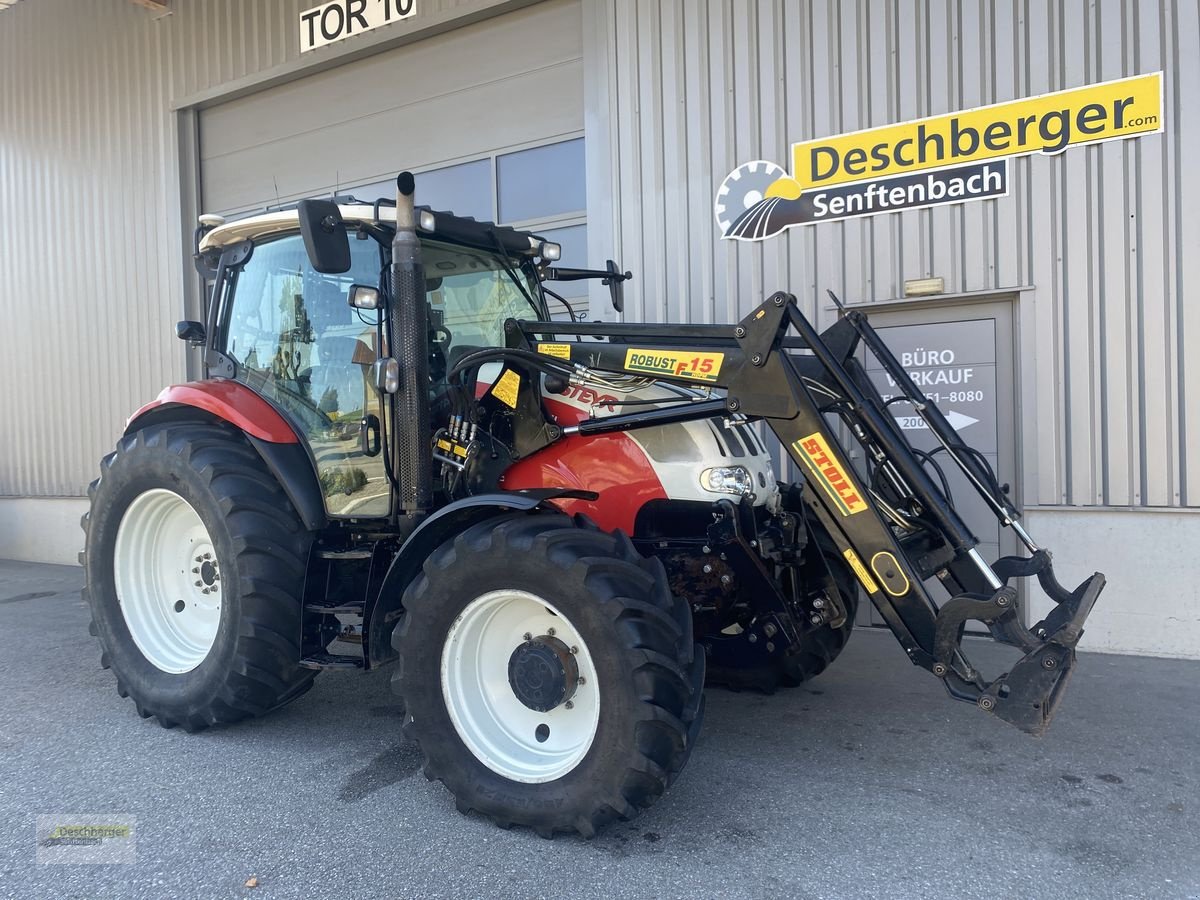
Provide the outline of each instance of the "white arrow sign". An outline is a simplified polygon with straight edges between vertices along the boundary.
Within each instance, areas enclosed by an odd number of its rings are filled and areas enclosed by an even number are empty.
[[[960,431],[980,421],[980,420],[956,411],[951,411],[944,416],[951,426],[956,430]]]
[[[980,420],[956,411],[951,411],[944,415],[948,422],[956,431],[960,431],[980,421]],[[896,418],[902,430],[928,430],[928,426],[925,421],[918,416],[904,416]]]

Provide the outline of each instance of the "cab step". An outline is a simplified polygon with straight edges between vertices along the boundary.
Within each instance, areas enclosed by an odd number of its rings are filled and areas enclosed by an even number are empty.
[[[306,604],[304,609],[308,612],[329,615],[347,615],[362,616],[364,611],[364,605],[363,601],[353,601],[346,604],[330,606],[318,604]]]
[[[311,655],[300,660],[300,667],[317,670],[364,668],[364,661],[361,656],[342,655],[324,652]]]
[[[372,550],[355,548],[356,549],[333,550],[335,549],[320,549],[316,551],[316,555],[320,558],[335,560],[363,560],[370,559],[373,555]]]

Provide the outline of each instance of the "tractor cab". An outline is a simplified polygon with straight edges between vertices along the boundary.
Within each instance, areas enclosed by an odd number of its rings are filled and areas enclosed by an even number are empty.
[[[381,315],[390,263],[394,210],[346,198],[335,202],[349,253],[335,272],[310,257],[299,208],[269,212],[223,223],[210,216],[197,241],[198,269],[216,282],[205,330],[209,371],[242,383],[282,411],[311,448],[328,516],[340,518],[383,518],[391,513],[391,491],[387,475],[385,393],[376,388],[374,366],[389,354]],[[445,405],[445,377],[449,366],[471,352],[505,345],[503,322],[510,319],[549,318],[536,267],[542,253],[556,254],[556,245],[547,245],[534,235],[423,209],[421,237],[429,327],[430,402],[434,418]],[[447,234],[438,233],[439,218]]]

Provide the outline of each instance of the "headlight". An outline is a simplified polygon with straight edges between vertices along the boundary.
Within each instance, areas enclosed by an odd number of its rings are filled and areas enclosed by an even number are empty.
[[[744,495],[752,493],[754,488],[753,479],[749,471],[741,466],[707,468],[700,474],[700,484],[706,490],[712,492]]]

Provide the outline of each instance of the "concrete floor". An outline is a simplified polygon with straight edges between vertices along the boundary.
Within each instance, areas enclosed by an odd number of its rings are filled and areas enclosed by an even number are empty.
[[[308,696],[267,718],[192,736],[138,718],[130,702],[117,698],[111,673],[101,670],[78,593],[79,569],[0,562],[0,629],[9,655],[0,671],[0,897],[420,897],[451,896],[689,897],[1200,897],[1200,663],[1098,655],[1084,655],[1058,719],[1046,737],[1034,740],[947,696],[935,679],[909,665],[890,635],[861,631],[836,666],[810,686],[769,697],[710,691],[706,729],[686,772],[657,806],[632,823],[617,825],[590,842],[569,837],[547,842],[521,829],[505,832],[457,813],[446,790],[420,777],[418,753],[398,734],[402,711],[388,689],[386,673],[324,673]],[[125,866],[37,865],[33,821],[45,813],[125,814],[137,817],[137,862]]]

